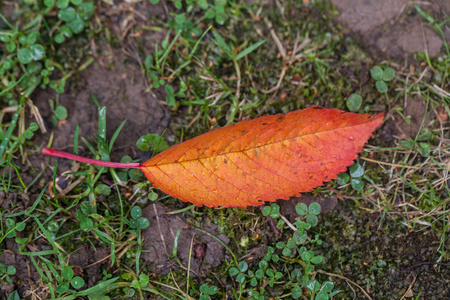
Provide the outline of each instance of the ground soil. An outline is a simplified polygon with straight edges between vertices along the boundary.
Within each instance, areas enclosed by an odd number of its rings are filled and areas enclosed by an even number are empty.
[[[431,58],[437,56],[441,53],[441,49],[443,45],[442,37],[433,29],[429,25],[419,13],[415,10],[414,5],[418,5],[424,12],[431,11],[431,16],[437,20],[443,21],[450,13],[450,2],[446,0],[437,0],[417,3],[407,0],[368,0],[364,1],[342,0],[331,0],[340,13],[336,20],[345,27],[343,31],[356,36],[362,46],[371,54],[379,59],[393,58],[402,61],[410,54],[416,52],[422,52],[426,49]],[[443,29],[448,42],[450,39],[450,27],[447,22]]]
[[[85,45],[86,49],[96,60],[86,69],[77,74],[73,74],[66,84],[65,92],[59,96],[53,89],[37,90],[32,94],[31,99],[43,118],[47,133],[37,132],[34,142],[43,148],[51,139],[53,148],[71,152],[73,148],[75,129],[78,123],[80,136],[92,142],[98,131],[98,109],[93,99],[97,99],[99,106],[107,106],[107,139],[110,140],[115,131],[123,121],[127,121],[116,141],[111,154],[112,161],[120,161],[122,156],[127,155],[138,159],[141,155],[135,144],[140,136],[150,133],[162,134],[165,129],[168,136],[172,133],[170,126],[171,116],[165,105],[165,94],[160,90],[149,90],[146,76],[142,67],[142,60],[153,51],[156,42],[161,42],[166,32],[145,31],[138,34],[132,29],[145,25],[150,26],[154,25],[153,16],[164,19],[165,13],[163,7],[142,3],[123,3],[112,7],[103,3],[98,13],[103,24],[109,27],[122,47],[113,47],[101,38]],[[40,278],[28,257],[15,254],[17,246],[13,239],[6,239],[0,261],[8,266],[15,266],[18,271],[11,279],[15,284],[5,284],[0,286],[0,300],[17,286],[21,294],[31,296],[33,291],[40,295],[47,295],[48,291],[41,290]],[[85,287],[92,286],[101,279],[100,267],[104,269],[104,264],[95,264],[86,269],[85,267],[98,261],[106,256],[108,250],[103,248],[95,250],[87,244],[70,255],[69,264],[77,267],[87,283]],[[11,214],[20,209],[27,209],[37,197],[39,186],[35,185],[28,195],[18,194],[0,194],[0,207],[11,209]],[[56,100],[68,110],[68,118],[54,126],[51,121],[52,111],[49,104],[49,99]],[[22,169],[21,179],[28,185],[34,178],[32,167],[25,165]],[[37,153],[28,157],[31,165],[37,169],[42,169],[43,156]],[[72,163],[66,160],[60,160],[58,174],[71,169]],[[52,172],[48,169],[43,176],[46,182],[51,182]],[[80,155],[88,154],[88,150],[80,140]],[[43,250],[38,246],[33,251]],[[51,164],[55,164],[55,160],[51,158]],[[36,121],[32,118],[28,121]]]
[[[280,211],[282,215],[286,217],[289,221],[294,222],[298,215],[296,212],[295,207],[298,203],[304,203],[309,206],[313,202],[319,203],[321,206],[321,213],[326,214],[332,212],[335,208],[338,202],[337,196],[332,196],[324,198],[318,197],[308,194],[304,194],[299,197],[292,197],[289,201],[285,201],[281,200],[277,202],[280,206]]]
[[[61,121],[56,128],[51,124],[50,119],[53,113],[50,108],[49,99],[56,99],[56,93],[50,89],[37,93],[34,98],[34,103],[39,109],[50,130],[47,134],[41,136],[42,144],[47,144],[50,134],[54,134],[52,147],[59,150],[70,151],[73,146],[76,124],[80,127],[80,136],[85,137],[92,142],[94,134],[98,134],[98,110],[92,98],[97,97],[99,105],[107,107],[106,117],[107,121],[107,138],[110,140],[115,131],[123,121],[127,121],[116,141],[112,153],[112,160],[119,161],[123,155],[129,155],[135,158],[140,155],[135,143],[141,136],[150,133],[161,133],[170,126],[170,115],[168,111],[159,101],[164,99],[160,91],[146,92],[146,79],[139,66],[133,59],[124,54],[121,49],[115,49],[101,57],[82,73],[76,87],[72,89],[69,83],[67,92],[59,96],[59,103],[69,110],[67,122]]]
[[[395,220],[395,213],[383,217],[381,214],[371,214],[355,211],[349,208],[351,204],[340,201],[332,214],[324,216],[324,221],[331,221],[322,230],[328,237],[325,243],[330,245],[331,249],[323,255],[335,264],[326,263],[329,273],[340,274],[353,281],[358,282],[373,299],[399,299],[403,296],[410,297],[420,295],[420,299],[450,299],[450,265],[447,261],[438,263],[441,255],[436,249],[448,248],[450,244],[447,238],[441,246],[441,233],[431,230],[420,231],[409,229]],[[343,299],[353,299],[356,293],[356,299],[366,299],[359,289],[353,286],[356,291],[352,292],[346,282],[335,277],[330,277],[334,280],[341,282],[340,289],[345,289],[342,295]]]
[[[423,99],[415,98],[410,99],[406,99],[404,105],[403,116],[397,114],[396,119],[396,135],[401,139],[414,138],[420,133],[422,128],[428,128],[430,121],[436,116],[433,114],[428,114],[429,108],[427,108],[427,103]],[[409,118],[405,120],[406,116]]]
[[[29,257],[16,253],[19,245],[12,239],[6,239],[2,255],[0,255],[0,262],[7,266],[14,265],[17,271],[15,275],[10,278],[16,284],[4,284],[0,285],[0,299],[6,299],[9,294],[14,291],[16,287],[20,293],[25,293],[33,290],[42,295],[46,295],[45,291],[41,290],[39,285],[40,279],[40,275],[30,261]]]
[[[185,221],[182,215],[168,215],[169,210],[160,203],[154,203],[146,207],[143,211],[143,216],[150,220],[151,226],[143,231],[144,243],[144,249],[149,251],[142,254],[142,257],[146,263],[151,265],[151,269],[156,276],[168,274],[172,270],[182,269],[187,272],[188,266],[192,276],[199,276],[204,277],[214,269],[223,263],[225,258],[229,258],[229,253],[227,253],[223,244],[228,244],[230,239],[224,234],[218,234],[215,230],[217,226],[211,223],[211,221],[204,220],[204,225],[201,229],[211,234],[209,235],[196,229]],[[181,230],[177,240],[177,259],[167,256],[173,254],[175,239],[178,230]],[[213,235],[222,241],[222,243],[212,236]]]

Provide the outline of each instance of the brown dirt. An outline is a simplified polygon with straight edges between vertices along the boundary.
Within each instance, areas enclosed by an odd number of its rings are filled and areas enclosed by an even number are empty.
[[[0,263],[4,263],[6,267],[10,266],[14,266],[17,270],[16,274],[10,277],[13,284],[5,283],[4,285],[0,280],[0,299],[6,299],[9,294],[16,289],[21,293],[31,290],[40,290],[40,276],[33,265],[29,257],[17,253],[19,245],[15,242],[14,238],[6,238],[0,248]],[[20,193],[10,193],[6,194],[2,191],[0,191],[0,208],[4,209],[10,213],[15,213],[21,211],[24,207],[28,207],[37,196]],[[25,233],[20,233],[21,237],[25,237]],[[15,221],[20,221],[15,218],[12,219]],[[24,251],[32,250],[32,249],[25,249]],[[42,289],[40,293],[45,293]]]
[[[0,263],[4,263],[6,267],[11,266],[15,266],[17,273],[11,277],[11,281],[16,284],[0,284],[0,299],[6,299],[8,295],[16,289],[21,293],[25,293],[32,290],[40,290],[40,294],[45,292],[39,288],[40,276],[36,270],[29,257],[17,253],[18,245],[14,240],[8,238],[3,243],[4,248],[3,253],[0,257]]]
[[[14,15],[14,8],[13,3],[10,3],[2,1],[1,3],[0,1],[0,8],[1,12],[6,19],[10,20]],[[0,28],[3,29],[7,29],[9,28],[6,24],[1,18],[0,21]]]
[[[378,130],[378,134],[380,137],[380,141],[385,145],[389,145],[396,141],[396,139],[401,140],[405,140],[409,138],[415,139],[417,135],[423,133],[425,128],[430,127],[430,123],[435,117],[437,118],[440,116],[436,116],[432,113],[428,113],[433,110],[432,107],[427,107],[427,103],[421,98],[407,98],[401,107],[403,116],[399,113],[394,112],[392,115],[388,115],[382,127]],[[434,105],[430,103],[429,105]]]
[[[34,98],[34,102],[50,129],[48,133],[41,137],[41,144],[45,144],[53,132],[54,136],[52,148],[69,151],[73,145],[73,139],[76,125],[80,125],[80,135],[92,141],[93,135],[98,133],[98,110],[91,97],[96,97],[101,106],[107,106],[107,136],[109,140],[120,124],[126,119],[127,121],[116,141],[112,156],[112,160],[120,160],[120,156],[127,155],[134,157],[139,156],[135,143],[143,135],[149,133],[161,133],[168,128],[170,117],[169,112],[157,101],[163,99],[161,92],[154,93],[145,91],[147,87],[144,76],[137,64],[119,50],[112,50],[111,54],[103,56],[90,67],[80,75],[80,80],[75,91],[71,89],[60,96],[60,104],[67,108],[69,113],[67,122],[60,122],[59,127],[52,127],[50,120],[52,113],[49,103],[49,99],[56,99],[56,93],[52,90],[47,90],[37,93]]]
[[[40,275],[34,266],[30,258],[26,256],[17,253],[18,249],[18,244],[12,239],[6,239],[4,252],[0,257],[0,262],[8,266],[15,266],[17,271],[15,275],[10,276],[13,284],[0,284],[0,299],[6,299],[5,295],[9,295],[12,291],[17,290],[23,297],[28,298],[34,293],[44,297],[49,296],[48,291],[42,283]],[[69,261],[69,265],[72,266],[76,276],[81,276],[86,282],[85,288],[91,287],[101,280],[102,276],[101,270],[104,270],[109,260],[105,260],[104,262],[95,264],[109,254],[109,249],[105,248],[100,248],[96,250],[86,244],[86,248],[81,248],[70,255]],[[48,249],[48,245],[41,245],[37,246],[31,246],[24,250],[34,252]],[[47,259],[53,260],[51,257],[47,256]],[[57,266],[59,262],[53,261]],[[35,257],[38,262],[40,260]]]
[[[411,122],[407,122],[399,115],[396,116],[396,135],[399,135],[401,139],[405,139],[409,137],[415,138],[422,126],[422,124],[425,129],[434,115],[427,115],[427,103],[422,99],[415,98],[411,99],[406,99],[403,111],[404,116],[410,118]]]
[[[110,248],[99,248],[95,249],[87,243],[83,247],[77,250],[70,255],[69,260],[69,265],[73,267],[75,276],[79,276],[83,277],[88,287],[92,287],[101,280],[102,276],[101,270],[107,269],[108,264],[111,263],[109,259],[101,261],[110,254]]]
[[[426,102],[422,99],[418,98],[408,98],[403,102],[402,111],[403,116],[398,113],[394,113],[392,116],[388,116],[385,122],[378,132],[380,139],[385,145],[392,144],[396,139],[403,140],[410,138],[415,139],[417,135],[423,132],[423,129],[429,127],[430,123],[433,118],[438,117],[433,114],[428,112],[432,111],[432,108],[427,106]],[[406,117],[409,121],[405,120]]]
[[[304,203],[309,206],[313,202],[319,203],[321,207],[321,214],[326,214],[332,212],[335,208],[338,202],[337,198],[336,196],[332,196],[324,198],[320,197],[313,196],[309,194],[303,194],[299,197],[292,197],[289,201],[281,200],[277,202],[280,206],[280,210],[281,214],[287,218],[290,222],[295,222],[295,218],[299,216],[296,212],[295,207],[298,203]]]
[[[116,42],[115,48],[105,41],[92,40],[86,45],[76,45],[96,59],[87,69],[75,74],[67,81],[65,93],[57,95],[53,89],[36,90],[30,98],[38,108],[48,131],[45,135],[37,132],[34,143],[40,147],[46,146],[53,134],[52,148],[71,152],[73,145],[73,140],[76,124],[80,127],[80,137],[93,141],[94,134],[98,134],[98,110],[92,98],[97,97],[99,105],[107,107],[107,139],[109,140],[119,125],[127,118],[127,121],[115,143],[111,155],[111,161],[119,161],[124,154],[139,159],[140,153],[135,144],[139,137],[148,133],[161,133],[167,128],[166,135],[171,134],[170,123],[171,118],[168,109],[163,105],[166,96],[162,90],[149,90],[146,76],[141,65],[145,56],[152,53],[156,42],[161,42],[166,33],[164,29],[160,32],[150,31],[137,32],[143,25],[150,26],[158,25],[153,20],[154,15],[164,21],[166,14],[162,5],[152,5],[148,2],[132,3],[124,2],[113,6],[102,3],[97,6],[97,16],[101,19],[102,25],[111,29],[113,38]],[[6,239],[1,246],[0,262],[17,267],[17,273],[11,277],[13,284],[0,284],[0,299],[5,299],[15,289],[25,298],[31,298],[31,291],[44,298],[49,295],[29,257],[16,254],[18,244],[12,239]],[[75,267],[86,282],[85,287],[90,287],[99,281],[102,276],[100,269],[105,268],[105,263],[86,267],[108,255],[109,249],[93,249],[88,244],[70,255],[69,264]],[[39,192],[40,188],[36,183],[31,189],[29,194],[8,194],[0,193],[0,207],[10,209],[9,213],[13,213],[31,206],[37,197],[33,192]],[[22,166],[22,179],[27,185],[31,182],[37,170],[42,170],[43,155],[37,154],[28,156],[29,164]],[[58,99],[60,104],[68,109],[68,118],[54,127],[51,121],[52,112],[49,103],[49,99]],[[40,245],[41,239],[29,245],[29,251],[49,250],[47,243]],[[61,166],[57,173],[70,169],[71,163],[66,160],[58,160]],[[80,140],[80,155],[87,154],[87,149]],[[51,181],[52,172],[48,170],[43,176]],[[54,165],[56,160],[52,158],[50,165]]]
[[[165,94],[160,90],[151,91],[148,86],[147,78],[142,66],[145,56],[152,53],[156,42],[161,42],[165,35],[165,31],[158,32],[152,31],[136,32],[145,25],[149,26],[154,25],[153,16],[164,19],[164,12],[161,5],[123,3],[113,6],[102,4],[98,13],[104,25],[111,28],[120,44],[118,48],[114,48],[105,41],[96,42],[92,39],[85,49],[93,55],[95,62],[82,72],[74,75],[66,85],[66,92],[59,96],[60,104],[68,108],[68,115],[67,122],[60,122],[56,128],[51,125],[50,118],[53,113],[50,109],[49,99],[55,100],[58,95],[52,90],[37,91],[32,98],[50,130],[37,143],[44,146],[54,133],[53,148],[71,151],[76,124],[80,125],[80,136],[92,141],[94,134],[98,133],[98,110],[92,97],[97,98],[99,105],[107,107],[107,136],[109,140],[122,121],[127,121],[115,143],[112,153],[112,160],[119,160],[124,155],[135,157],[139,156],[139,151],[134,144],[140,136],[150,133],[156,133],[160,134],[170,126],[170,113],[160,102],[165,102]],[[84,145],[80,140],[80,147]],[[171,133],[170,128],[167,134]]]
[[[168,215],[169,210],[159,203],[154,203],[143,209],[143,216],[150,220],[150,227],[143,231],[144,243],[144,249],[149,251],[142,254],[142,258],[147,264],[151,265],[151,269],[157,276],[167,274],[170,270],[183,269],[187,272],[188,266],[190,260],[190,268],[191,276],[206,276],[213,268],[222,264],[227,254],[224,246],[214,238],[209,235],[194,229],[188,224],[181,215]],[[213,224],[206,224],[202,229],[216,236],[226,244],[230,242],[227,236],[223,234],[217,234],[215,230],[217,226]],[[178,240],[177,252],[177,256],[180,260],[183,267],[179,265],[176,259],[167,256],[173,254],[174,243],[176,234],[179,229],[181,230]],[[203,252],[201,249],[205,249],[203,255],[197,255]],[[192,246],[192,256],[190,254]]]
[[[328,236],[327,241],[333,249],[323,254],[331,262],[337,262],[334,268],[326,271],[339,274],[360,284],[373,299],[399,299],[404,295],[410,295],[406,299],[421,294],[420,299],[449,299],[450,293],[450,266],[448,262],[436,263],[440,261],[441,252],[436,251],[441,241],[441,234],[434,231],[413,231],[397,223],[389,217],[380,220],[380,214],[373,214],[361,213],[355,219],[355,213],[341,201],[334,212],[333,221],[326,231]],[[353,293],[344,281],[337,286],[346,287],[342,294],[338,295],[338,299],[365,299],[364,295],[356,287]],[[440,249],[448,249],[450,242],[446,239]],[[336,283],[342,281],[337,278],[332,278]],[[331,263],[324,265],[330,267]],[[410,287],[411,291],[406,294]]]
[[[438,56],[441,52],[443,43],[442,39],[436,31],[430,27],[421,15],[415,10],[413,1],[403,0],[368,0],[364,1],[344,0],[331,0],[340,13],[336,20],[344,26],[345,31],[350,32],[356,35],[367,51],[377,58],[384,59],[388,57],[399,59],[404,59],[408,54],[416,52],[423,52],[426,48],[429,55],[433,57]],[[431,16],[438,20],[443,20],[450,12],[450,2],[447,0],[437,0],[419,4],[417,5],[425,12],[431,10]],[[450,41],[450,25],[445,25],[443,29],[446,36],[446,41]]]
[[[45,297],[48,291],[42,283],[40,276],[29,257],[18,253],[18,245],[13,238],[6,238],[1,249],[4,252],[0,256],[0,263],[4,263],[6,267],[10,266],[14,266],[18,272],[14,275],[10,276],[13,284],[0,284],[0,300],[5,295],[9,295],[13,290],[17,289],[22,296],[27,297],[34,293]],[[70,255],[69,264],[76,269],[80,270],[78,276],[83,276],[88,288],[96,284],[102,277],[100,270],[104,268],[106,262],[93,265],[87,268],[87,266],[100,260],[108,255],[108,249],[102,248],[94,250],[87,243],[85,248],[80,248]],[[28,207],[37,199],[37,195],[30,195],[30,197],[24,194],[17,194],[11,193],[6,196],[4,192],[0,192],[0,207],[8,209],[10,213],[21,211]],[[42,244],[42,239],[38,239],[35,243],[30,244],[23,251],[35,252],[51,249],[46,241]],[[30,233],[21,232],[17,235],[22,238],[26,237]],[[45,256],[56,264],[59,262],[54,261],[54,257]],[[12,218],[17,222],[20,220]],[[29,221],[28,225],[33,222]],[[37,257],[34,258],[39,261]]]

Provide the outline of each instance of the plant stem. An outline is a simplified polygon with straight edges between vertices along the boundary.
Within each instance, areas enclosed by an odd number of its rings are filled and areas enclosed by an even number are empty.
[[[117,168],[138,168],[140,167],[140,163],[120,163],[97,160],[87,158],[72,154],[65,152],[44,147],[42,150],[42,154],[45,155],[59,157],[73,160],[94,165]]]

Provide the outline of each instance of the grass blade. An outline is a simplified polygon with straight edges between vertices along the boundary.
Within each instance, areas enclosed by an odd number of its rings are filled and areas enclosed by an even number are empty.
[[[74,136],[74,151],[73,151],[75,155],[78,154],[78,145],[79,131],[79,127],[78,123],[77,123]]]
[[[115,141],[120,133],[127,120],[124,120],[114,133],[110,141],[109,146],[109,152],[111,152],[113,146],[115,142]]]
[[[22,104],[20,104],[17,109],[12,118],[11,122],[5,135],[4,135],[2,143],[0,145],[0,164],[4,164],[3,157],[5,150],[6,152],[7,145],[12,135],[13,131],[16,126],[22,107]]]
[[[231,49],[222,37],[218,32],[214,30],[213,33],[215,39],[212,39],[217,46],[228,55],[230,59],[234,59],[235,57],[231,50]]]
[[[242,51],[236,55],[236,59],[237,61],[244,57],[255,50],[260,46],[266,42],[266,40],[262,40],[250,46]]]
[[[110,279],[92,287],[85,290],[79,293],[80,296],[95,294],[100,292],[106,289],[113,283],[119,279],[119,277],[115,277],[115,278]]]
[[[196,51],[201,41],[203,41],[203,40],[205,36],[209,31],[210,29],[211,31],[212,26],[209,26],[200,37],[194,46],[192,50],[189,55],[188,59],[190,60],[192,58]]]
[[[99,136],[103,139],[101,140],[106,141],[106,107],[104,106],[100,108],[99,107],[98,114],[99,122],[98,120],[99,126]]]

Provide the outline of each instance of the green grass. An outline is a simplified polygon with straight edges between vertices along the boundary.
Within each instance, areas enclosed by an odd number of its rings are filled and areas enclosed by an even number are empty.
[[[391,260],[377,252],[371,239],[383,235],[395,245],[396,236],[418,231],[438,235],[438,246],[429,246],[437,255],[435,262],[445,263],[449,261],[448,160],[449,154],[448,123],[440,123],[433,110],[450,114],[448,87],[450,56],[446,42],[444,55],[431,59],[426,53],[415,56],[419,67],[414,70],[393,64],[375,62],[364,53],[355,40],[345,37],[333,20],[337,13],[328,2],[320,1],[310,5],[294,1],[284,1],[284,13],[243,2],[207,1],[168,1],[172,12],[167,20],[156,20],[166,36],[152,51],[140,49],[138,54],[149,89],[159,88],[166,92],[166,109],[181,115],[172,126],[178,140],[190,138],[216,127],[267,114],[282,113],[317,104],[361,113],[386,111],[388,120],[411,120],[404,110],[404,99],[420,96],[427,105],[416,137],[399,137],[387,144],[378,133],[354,164],[336,180],[314,190],[313,195],[339,198],[339,212],[319,216],[320,205],[296,205],[297,219],[292,224],[282,215],[278,204],[266,205],[262,211],[258,208],[209,209],[192,206],[179,207],[180,201],[161,193],[136,172],[78,164],[65,176],[73,186],[63,191],[59,184],[63,179],[58,168],[45,159],[42,171],[28,166],[27,158],[40,150],[34,139],[37,131],[45,129],[45,123],[36,116],[30,124],[25,117],[25,109],[33,110],[32,96],[38,89],[49,87],[62,94],[67,81],[95,61],[78,49],[91,38],[118,47],[121,43],[110,36],[107,23],[97,28],[98,17],[92,9],[101,6],[111,8],[111,4],[61,0],[39,3],[19,1],[17,23],[0,16],[5,24],[0,30],[0,98],[5,114],[0,125],[0,159],[3,167],[0,182],[2,201],[11,202],[7,195],[25,195],[34,201],[0,209],[0,244],[3,248],[7,241],[15,242],[18,255],[26,257],[46,288],[38,291],[41,297],[71,299],[84,296],[93,299],[116,299],[126,296],[143,299],[161,297],[167,299],[265,299],[269,298],[348,299],[355,294],[362,298],[373,292],[383,299],[402,296],[398,290],[388,291],[381,289],[390,271],[415,262],[400,258]],[[169,254],[176,258],[177,269],[167,275],[155,277],[141,259],[145,251],[142,230],[155,224],[141,216],[141,208],[159,200],[201,233],[206,223],[217,225],[217,234],[225,234],[231,241],[225,245],[227,256],[223,264],[202,278],[191,276],[189,263],[185,267],[177,257],[178,243]],[[108,249],[107,267],[101,271],[102,279],[90,287],[69,262],[70,256],[84,245]],[[75,154],[81,139],[94,158],[109,161],[112,147],[124,124],[120,126],[109,141],[106,135],[106,108],[99,107],[99,129],[95,137],[74,135]],[[151,132],[138,141],[138,149],[163,151],[166,146],[164,137]],[[369,66],[371,81],[362,87],[355,85],[356,78],[342,75],[348,67],[358,74],[363,71],[362,65]],[[67,118],[67,111],[56,98],[51,104],[54,124]],[[0,265],[0,282],[11,284],[17,270],[12,266]],[[425,21],[441,35],[443,26],[418,8]],[[263,245],[266,251],[253,261],[247,261],[249,251]],[[270,217],[280,233],[274,233],[266,216]],[[35,177],[28,186],[24,183],[23,176]],[[38,196],[30,198],[29,191],[38,187]],[[37,242],[45,245],[45,250],[34,251]],[[292,11],[297,13],[294,19],[285,15]],[[53,180],[48,180],[47,169],[51,170]],[[131,157],[123,157],[122,162],[131,162]],[[423,73],[428,65],[432,75]],[[18,289],[8,299],[19,295]]]

